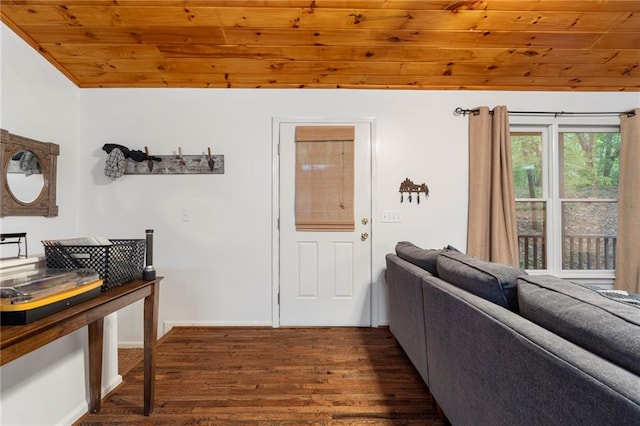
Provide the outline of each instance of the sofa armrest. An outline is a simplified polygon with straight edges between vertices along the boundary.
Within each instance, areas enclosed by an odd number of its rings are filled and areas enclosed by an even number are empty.
[[[422,377],[428,385],[428,373],[426,340],[424,330],[424,318],[422,296],[422,277],[432,275],[423,269],[393,254],[387,254],[386,259],[386,278],[388,290],[389,316],[389,324],[390,330]]]

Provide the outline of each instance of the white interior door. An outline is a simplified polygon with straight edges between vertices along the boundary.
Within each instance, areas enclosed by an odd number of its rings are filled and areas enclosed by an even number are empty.
[[[322,123],[280,122],[279,127],[280,170],[279,175],[279,234],[280,326],[371,326],[371,320],[371,168],[371,122],[343,123]],[[353,146],[354,167],[353,172],[354,185],[353,196],[353,231],[317,231],[297,230],[295,213],[296,191],[296,126],[323,126],[353,126],[355,131]]]

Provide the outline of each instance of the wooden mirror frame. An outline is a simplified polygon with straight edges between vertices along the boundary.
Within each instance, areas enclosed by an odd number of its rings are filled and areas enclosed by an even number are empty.
[[[0,188],[2,192],[0,196],[1,200],[0,217],[9,216],[37,216],[54,217],[58,215],[58,207],[56,203],[56,191],[57,157],[59,153],[59,144],[42,142],[13,134],[4,129],[0,129],[1,149],[0,148],[1,182]],[[16,153],[25,150],[30,151],[38,157],[43,177],[43,186],[41,192],[33,201],[26,203],[21,201],[16,198],[9,187],[7,176],[10,161]]]

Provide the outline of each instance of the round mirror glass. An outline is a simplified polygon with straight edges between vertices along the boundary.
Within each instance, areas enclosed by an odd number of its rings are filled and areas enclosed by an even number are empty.
[[[44,179],[38,157],[30,151],[24,150],[16,153],[12,156],[7,172],[7,181],[10,191],[17,200],[23,203],[30,203],[36,200],[42,191],[44,184]]]

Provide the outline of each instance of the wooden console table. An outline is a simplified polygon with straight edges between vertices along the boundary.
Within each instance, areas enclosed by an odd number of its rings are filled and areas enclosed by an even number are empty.
[[[104,317],[143,298],[144,301],[144,415],[149,416],[153,410],[155,371],[155,358],[157,338],[157,323],[159,292],[159,284],[163,277],[148,281],[136,280],[111,289],[88,301],[66,309],[25,325],[14,325],[0,326],[0,365],[4,365],[24,355],[80,328],[88,325],[89,367],[89,412],[98,413],[101,407],[103,328]]]

